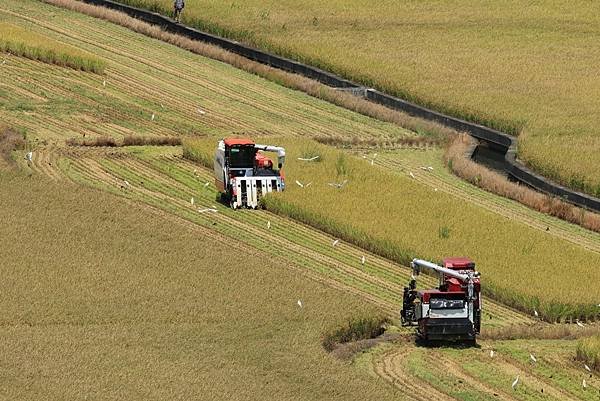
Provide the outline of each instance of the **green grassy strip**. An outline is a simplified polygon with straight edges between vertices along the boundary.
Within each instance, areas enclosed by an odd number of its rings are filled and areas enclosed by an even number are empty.
[[[7,52],[19,56],[46,63],[83,71],[99,74],[103,74],[106,66],[105,62],[99,58],[85,53],[72,47],[14,25],[0,22],[0,52]]]
[[[576,352],[578,359],[585,362],[589,366],[593,369],[600,371],[600,336],[596,336],[583,339],[578,342]]]

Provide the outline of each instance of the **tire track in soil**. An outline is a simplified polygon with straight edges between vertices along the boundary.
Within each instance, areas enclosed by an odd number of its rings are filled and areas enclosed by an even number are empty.
[[[403,368],[406,364],[406,360],[410,353],[409,347],[403,347],[399,350],[395,349],[387,352],[380,358],[372,361],[372,368],[375,373],[394,386],[403,393],[418,401],[454,401],[456,399],[439,391],[428,383],[417,378],[412,375]]]

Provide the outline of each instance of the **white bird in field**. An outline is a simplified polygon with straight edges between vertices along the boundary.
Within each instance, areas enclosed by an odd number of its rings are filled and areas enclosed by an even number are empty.
[[[434,188],[434,191],[437,192],[439,190],[436,188]]]
[[[513,390],[515,389],[519,381],[519,375],[517,375],[516,379],[513,381],[512,386]]]
[[[366,257],[363,255],[361,258],[361,264],[364,265],[366,261]]]
[[[432,171],[435,169],[431,166],[429,166],[428,165],[427,170]]]
[[[534,364],[535,362],[536,364],[537,360],[536,357],[532,354],[530,354],[530,358]]]
[[[267,229],[270,229],[271,228],[271,224],[270,220],[268,221],[267,222]]]
[[[539,315],[536,309],[534,309],[534,314],[537,319],[539,316]]]
[[[193,174],[196,175],[197,175],[197,169],[194,169]]]
[[[106,87],[106,81],[104,78],[103,83],[103,87]]]
[[[341,183],[328,183],[328,185],[335,187],[339,189],[340,189],[349,182],[347,181],[349,180],[345,180]]]
[[[301,309],[303,306],[303,304],[301,300],[299,300],[298,299],[297,304]]]
[[[337,239],[332,242],[332,246],[334,247],[338,245],[340,241],[341,240]]]
[[[164,106],[161,102],[160,105],[161,109],[164,109]]]
[[[493,358],[494,356],[494,350],[490,350],[490,357]]]
[[[206,212],[216,213],[218,212],[216,208],[206,208],[204,209],[198,209],[198,212],[201,213],[208,213]]]
[[[128,188],[130,187],[130,183],[126,180],[123,181],[124,186]]]
[[[25,159],[29,162],[33,161],[32,160],[32,152],[28,152],[25,157]]]
[[[209,183],[210,182],[206,182],[203,187],[205,188],[208,187]]]
[[[587,389],[587,384],[585,379],[583,379],[582,383],[582,387],[585,389]]]
[[[295,181],[297,185],[303,188],[304,188],[304,185],[302,183],[297,180]]]
[[[426,171],[427,171],[427,167],[425,166],[421,166],[420,169]]]
[[[154,121],[155,117],[155,115],[153,112],[151,116],[151,121]]]
[[[297,158],[298,160],[303,161],[312,161],[317,160],[320,156],[316,155],[318,156],[316,156],[309,158],[300,158],[302,157]]]
[[[586,364],[584,364],[584,368],[589,372],[591,372],[591,368]]]
[[[373,159],[377,157],[379,155],[376,153],[373,154]]]
[[[200,115],[205,115],[206,113],[205,111],[200,108],[198,108],[197,111]]]
[[[581,327],[585,327],[585,325],[578,320],[577,319],[576,324]]]
[[[411,178],[415,179],[416,178],[414,174],[411,172],[409,174]]]
[[[374,159],[371,159],[370,163],[372,167],[374,164]]]
[[[190,201],[191,205],[193,206],[195,202],[194,198],[192,197]]]

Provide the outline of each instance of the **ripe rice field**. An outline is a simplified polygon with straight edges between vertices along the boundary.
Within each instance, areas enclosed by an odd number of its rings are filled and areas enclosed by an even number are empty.
[[[384,141],[416,134],[348,111],[107,23],[30,0],[7,0],[0,5],[0,18],[101,57],[107,64],[104,77],[8,55],[0,70],[0,120],[24,132],[34,159],[28,164],[23,158],[25,150],[13,153],[21,173],[0,172],[1,225],[0,238],[11,238],[0,251],[4,279],[2,364],[11,373],[0,379],[0,396],[12,399],[174,399],[289,399],[430,399],[433,394],[444,400],[498,399],[509,400],[592,399],[600,388],[596,376],[588,379],[589,391],[580,391],[581,374],[574,340],[492,340],[530,328],[536,336],[563,327],[542,322],[486,297],[480,349],[414,347],[412,331],[392,327],[398,338],[345,362],[325,353],[321,345],[323,332],[344,324],[349,317],[383,313],[397,320],[403,288],[411,276],[408,267],[344,240],[334,248],[331,243],[338,237],[268,210],[234,211],[218,203],[211,170],[185,158],[180,146],[81,147],[65,145],[67,139],[147,137],[202,141],[212,154],[216,138],[234,133],[256,137],[266,135],[269,142],[288,146],[287,193],[302,195],[294,181],[310,182],[307,168],[319,170],[330,164],[356,177],[384,169],[392,181],[413,172],[416,177],[401,184],[414,194],[435,191],[445,202],[435,213],[451,213],[445,204],[458,203],[504,225],[519,227],[533,237],[544,235],[550,242],[586,255],[600,252],[600,237],[581,228],[535,212],[460,181],[441,166],[441,148],[424,146],[386,151],[351,149],[344,151],[344,163],[336,161],[341,151],[306,141],[306,137]],[[597,330],[592,323],[585,330],[570,324],[561,338],[577,338]],[[317,151],[326,156],[323,162],[305,166],[294,158]],[[509,377],[521,373],[523,387],[511,393]],[[526,364],[529,351],[539,356],[535,371]],[[491,365],[484,357],[491,347],[499,353]],[[420,285],[431,288],[437,280],[422,275]],[[217,213],[198,212],[215,206]],[[426,175],[422,165],[434,167]],[[538,394],[542,384],[547,394]]]
[[[586,362],[590,368],[595,370],[600,371],[600,336],[595,336],[582,339],[577,345],[577,358],[582,361]]]
[[[12,24],[0,23],[0,52],[4,52],[52,64],[60,65],[79,70],[88,71],[100,74],[104,71],[105,64],[99,59],[83,52],[55,41],[50,40],[46,37],[28,31]]]
[[[424,186],[416,182],[416,175],[424,176],[431,174],[419,168],[408,169],[399,174],[371,164],[369,158],[362,160],[350,157],[339,151],[309,141],[280,139],[278,143],[287,149],[286,175],[304,184],[313,183],[307,189],[288,181],[286,191],[265,198],[266,208],[272,211],[301,221],[376,253],[406,265],[414,257],[438,261],[448,255],[468,255],[475,260],[484,277],[486,293],[497,299],[526,311],[538,310],[547,319],[553,321],[574,318],[595,319],[600,312],[597,305],[600,294],[594,289],[581,292],[580,281],[569,279],[574,276],[583,278],[584,282],[595,282],[600,279],[591,267],[600,264],[600,254],[548,234],[542,230],[509,220],[505,217],[477,207],[429,186]],[[203,139],[196,144],[208,154],[212,153],[213,141]],[[306,163],[295,159],[319,154],[321,163]],[[328,183],[345,181],[349,183],[341,189],[332,188]],[[535,273],[535,287],[530,284]],[[437,164],[433,171],[443,168]]]
[[[523,0],[491,3],[471,0],[457,5],[452,1],[402,2],[321,1],[315,0],[287,1],[222,1],[188,0],[182,18],[185,23],[327,69],[372,87],[379,88],[426,106],[519,135],[518,157],[539,172],[571,187],[600,196],[600,128],[598,121],[600,82],[596,73],[600,58],[600,50],[596,44],[600,25],[596,4],[592,2],[555,0],[533,3]],[[122,2],[151,9],[168,15],[172,13],[172,0],[122,0]]]

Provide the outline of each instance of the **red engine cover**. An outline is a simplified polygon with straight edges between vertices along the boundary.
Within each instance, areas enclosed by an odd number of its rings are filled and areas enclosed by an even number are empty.
[[[269,158],[258,152],[257,151],[255,158],[257,166],[257,167],[262,168],[268,168],[272,169],[273,165],[273,163]]]

